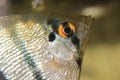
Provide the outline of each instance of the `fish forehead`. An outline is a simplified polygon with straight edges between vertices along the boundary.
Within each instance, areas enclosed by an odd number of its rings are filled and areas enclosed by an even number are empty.
[[[19,22],[24,23],[25,23],[29,21],[31,21],[35,23],[40,22],[38,23],[43,23],[45,20],[46,19],[45,16],[39,15],[40,16],[36,15],[10,15],[8,16],[1,16],[0,19],[0,25],[4,26],[2,27],[6,26],[4,27],[9,26],[14,26],[16,24],[21,23]]]
[[[66,21],[74,23],[75,27],[77,28],[80,24],[78,23],[82,22],[84,24],[89,26],[90,28],[91,26],[88,25],[93,24],[93,18],[92,20],[91,16],[73,16],[75,17],[71,16],[67,16],[63,15],[65,16],[55,15],[41,14],[30,14],[26,15],[28,14],[24,14],[22,15],[14,15],[4,16],[0,16],[0,25],[4,26],[2,27],[10,26],[14,26],[12,25],[16,24],[20,22],[25,23],[29,21],[33,22],[34,23],[40,23],[46,25],[47,25],[47,21],[50,19],[53,19],[61,21],[59,22],[61,23]]]
[[[50,19],[54,19],[59,20],[62,22],[66,21],[70,21],[76,23],[80,22],[82,18],[83,17],[79,17],[79,15],[77,19],[77,17],[73,17],[71,16],[72,17],[68,16],[63,15],[65,16],[55,15],[41,14],[30,14],[26,15],[28,14],[25,14],[21,15],[14,15],[4,16],[0,16],[0,24],[8,25],[7,24],[7,22],[10,26],[11,25],[18,23],[16,22],[23,21],[24,23],[30,20],[36,23],[37,22],[42,23]]]

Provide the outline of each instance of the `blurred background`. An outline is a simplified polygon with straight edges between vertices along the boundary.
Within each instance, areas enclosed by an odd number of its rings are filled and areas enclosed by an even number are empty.
[[[23,14],[36,13],[43,12],[52,13],[56,13],[70,15],[93,15],[91,16],[95,18],[95,23],[93,31],[88,45],[85,52],[82,69],[81,78],[80,80],[120,80],[120,62],[119,64],[120,58],[120,4],[119,0],[0,0],[0,16],[8,15],[13,14]]]

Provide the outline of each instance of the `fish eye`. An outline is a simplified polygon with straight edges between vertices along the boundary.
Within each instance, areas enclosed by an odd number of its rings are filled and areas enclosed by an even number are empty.
[[[65,22],[61,24],[58,29],[58,34],[64,38],[66,38],[72,36],[75,32],[75,27],[72,23],[68,22]]]

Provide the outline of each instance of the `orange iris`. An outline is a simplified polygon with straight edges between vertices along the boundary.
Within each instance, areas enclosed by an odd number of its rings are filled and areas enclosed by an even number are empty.
[[[68,34],[64,31],[65,27],[63,24],[61,24],[58,29],[58,34],[64,38],[67,38],[68,36]],[[68,22],[68,26],[71,30],[74,34],[75,32],[75,27],[72,23]]]

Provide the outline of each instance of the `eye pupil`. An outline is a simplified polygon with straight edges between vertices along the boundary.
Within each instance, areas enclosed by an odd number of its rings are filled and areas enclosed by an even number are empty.
[[[65,33],[67,34],[71,33],[71,31],[70,27],[65,27],[64,30]]]

